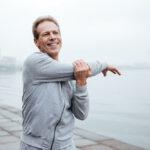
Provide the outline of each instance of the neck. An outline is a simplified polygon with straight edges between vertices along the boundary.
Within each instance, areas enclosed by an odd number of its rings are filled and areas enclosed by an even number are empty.
[[[54,60],[58,61],[58,56],[51,56]]]
[[[53,56],[47,53],[51,58],[57,61],[58,61],[58,55],[54,56],[56,55]],[[40,50],[40,52],[46,53],[44,52]]]
[[[47,53],[51,58],[57,61],[58,61],[58,55],[51,55]]]

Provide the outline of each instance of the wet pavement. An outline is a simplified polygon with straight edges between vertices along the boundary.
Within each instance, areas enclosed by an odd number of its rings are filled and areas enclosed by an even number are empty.
[[[5,105],[1,106],[0,107],[0,150],[19,150],[20,138],[21,133],[22,129],[22,119],[21,110],[8,106],[3,106]],[[83,129],[77,128],[75,128],[74,136],[74,140],[77,148],[77,150],[145,150],[145,149],[137,147],[133,145],[128,144],[112,138],[97,134]]]

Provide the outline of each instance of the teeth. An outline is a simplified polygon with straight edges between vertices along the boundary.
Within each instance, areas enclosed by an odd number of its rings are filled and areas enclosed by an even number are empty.
[[[47,44],[51,46],[56,46],[57,44],[58,43],[53,43],[51,44]]]

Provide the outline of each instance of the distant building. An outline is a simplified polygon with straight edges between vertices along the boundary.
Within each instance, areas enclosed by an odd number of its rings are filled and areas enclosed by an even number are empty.
[[[16,59],[12,57],[7,57],[9,56],[5,57],[7,56],[3,57],[0,57],[0,72],[12,72],[16,71],[16,65],[17,67]]]

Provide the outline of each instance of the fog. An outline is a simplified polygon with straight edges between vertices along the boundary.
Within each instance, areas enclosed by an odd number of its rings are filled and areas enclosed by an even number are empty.
[[[33,21],[40,16],[46,15],[50,15],[56,18],[60,25],[61,32],[63,41],[63,46],[60,55],[60,59],[64,61],[72,61],[81,58],[87,60],[99,60],[108,62],[119,65],[121,64],[125,64],[146,63],[150,64],[150,27],[150,18],[149,20],[150,12],[150,1],[148,0],[101,0],[39,0],[0,0],[0,18],[1,22],[0,27],[0,56],[7,56],[16,57],[20,61],[24,61],[25,58],[33,52],[38,50],[34,44],[33,41],[32,31],[31,30]]]

